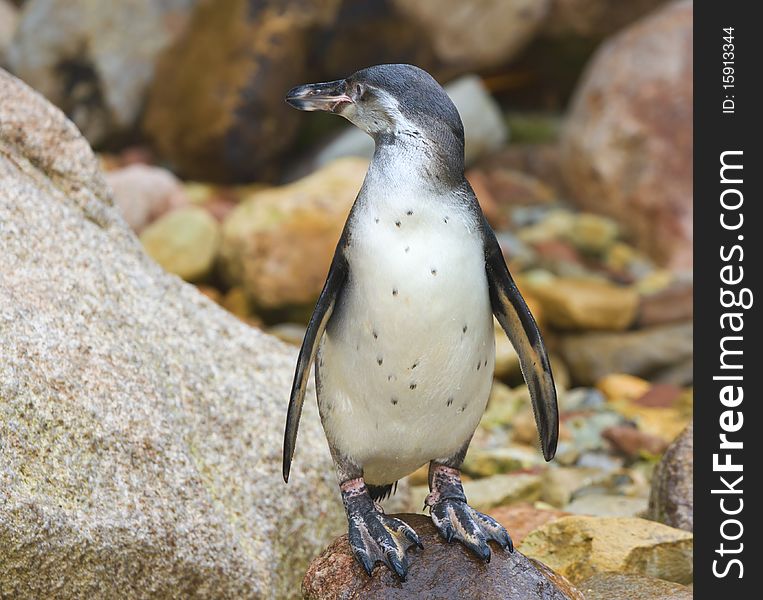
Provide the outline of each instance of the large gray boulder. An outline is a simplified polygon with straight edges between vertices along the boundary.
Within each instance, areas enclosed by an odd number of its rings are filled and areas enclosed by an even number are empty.
[[[112,205],[112,200],[89,146],[63,114],[20,81],[0,70],[0,297],[0,598],[122,598],[153,597],[274,598],[295,597],[307,563],[344,527],[326,446],[312,401],[307,400],[292,479],[287,487],[280,476],[281,435],[296,351],[231,316],[195,290],[151,261]]]

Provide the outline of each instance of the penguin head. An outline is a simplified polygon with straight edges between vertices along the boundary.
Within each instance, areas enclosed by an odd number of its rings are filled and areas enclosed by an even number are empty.
[[[379,143],[411,143],[447,145],[462,156],[464,136],[463,127],[458,111],[444,90],[430,74],[416,66],[405,64],[385,64],[370,67],[357,72],[344,79],[323,83],[300,85],[289,91],[285,100],[298,110],[331,112],[342,116],[373,137]]]

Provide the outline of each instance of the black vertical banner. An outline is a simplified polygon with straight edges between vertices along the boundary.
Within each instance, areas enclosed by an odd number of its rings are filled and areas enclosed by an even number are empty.
[[[761,510],[760,473],[763,468],[763,426],[757,377],[763,370],[757,349],[763,342],[759,314],[763,296],[759,281],[762,267],[760,205],[763,195],[762,133],[759,116],[763,106],[761,71],[763,32],[760,20],[755,18],[757,3],[742,0],[706,1],[694,3],[694,166],[695,370],[695,482],[694,486],[695,598],[760,597],[761,591],[751,596],[734,594],[749,589],[757,589],[761,571],[759,514]]]

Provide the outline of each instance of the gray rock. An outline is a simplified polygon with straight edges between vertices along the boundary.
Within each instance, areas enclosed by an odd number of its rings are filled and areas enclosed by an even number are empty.
[[[569,432],[570,440],[578,452],[582,453],[595,451],[599,452],[607,449],[608,445],[602,437],[602,433],[609,428],[624,424],[624,417],[613,410],[600,410],[596,412],[587,411],[567,416],[564,421],[565,427]]]
[[[553,0],[550,10],[543,27],[542,35],[557,38],[568,38],[573,36],[583,38],[599,39],[614,32],[642,16],[667,0],[630,0],[626,2],[615,0]]]
[[[498,104],[479,77],[475,75],[466,75],[448,84],[445,89],[457,107],[464,125],[465,133],[465,158],[466,164],[470,164],[480,157],[500,148],[506,143],[509,134]]]
[[[693,421],[667,449],[656,469],[652,481],[652,486],[649,504],[648,518],[664,523],[671,526],[693,532]]]
[[[279,323],[268,328],[267,332],[284,342],[293,346],[300,347],[305,336],[306,328],[305,324],[295,323]]]
[[[156,59],[161,51],[183,30],[189,13],[198,0],[122,0],[118,2],[93,2],[89,0],[28,0],[23,7],[17,33],[9,52],[8,62],[14,72],[66,112],[92,143],[100,143],[110,134],[124,130],[133,125],[143,104],[145,91],[153,76]]]
[[[9,0],[0,0],[0,67],[5,66],[6,54],[7,50],[12,40],[18,21],[18,8]]]
[[[479,77],[475,75],[466,75],[446,85],[445,89],[458,109],[464,125],[465,135],[465,159],[467,164],[503,146],[507,139],[508,132],[497,102],[493,99]],[[349,128],[326,145],[313,160],[313,167],[322,166],[340,157],[349,156],[372,157],[374,149],[374,142],[367,134],[355,128]]]
[[[622,457],[616,456],[600,451],[587,451],[578,456],[575,465],[582,468],[597,469],[604,472],[611,472],[623,467],[624,461]]]
[[[559,350],[578,385],[592,385],[603,376],[613,373],[625,373],[653,379],[675,366],[683,363],[693,357],[693,323],[680,323],[680,324],[661,326],[626,332],[585,333],[577,335],[569,335],[562,338]]]
[[[607,473],[595,468],[558,467],[554,465],[544,471],[543,476],[541,500],[555,507],[560,508],[568,504],[576,492],[586,486],[602,482],[606,479]]]
[[[540,475],[529,473],[513,473],[511,474],[497,474],[482,478],[465,481],[463,485],[465,494],[471,506],[480,511],[485,512],[495,507],[508,505],[518,502],[533,502],[540,499],[542,479]],[[411,512],[418,511],[422,513],[425,499],[429,492],[428,486],[424,485],[411,486],[409,503],[407,509]]]
[[[641,516],[647,508],[648,499],[644,498],[607,494],[588,494],[577,498],[563,508],[564,511],[574,514],[607,517],[634,517]]]
[[[295,597],[307,562],[345,527],[326,445],[312,400],[307,400],[292,480],[285,486],[280,475],[281,433],[296,351],[241,322],[176,277],[166,274],[146,256],[115,208],[91,150],[65,116],[19,80],[0,70],[0,380],[0,596],[16,598],[141,598],[145,597],[262,598]]]
[[[690,357],[655,374],[653,379],[653,383],[666,384],[682,387],[687,387],[692,386],[694,370],[693,357]]]
[[[569,390],[559,397],[559,404],[562,411],[569,411],[593,409],[596,410],[606,407],[606,399],[600,390],[596,388],[582,387]]]
[[[514,58],[531,41],[543,22],[550,4],[551,0],[482,0],[478,3],[464,2],[457,0],[420,0],[413,2],[402,0],[392,0],[395,7],[407,19],[417,24],[422,35],[430,39],[436,56],[443,64],[456,68],[480,69],[504,64]]]
[[[167,169],[141,164],[133,164],[126,167],[113,170],[104,174],[107,183],[112,191],[116,206],[133,231],[139,233],[150,223],[170,210],[189,204],[189,199],[180,180]]]
[[[512,262],[520,265],[526,268],[535,265],[538,260],[537,252],[528,244],[519,239],[514,233],[507,231],[496,232],[496,236],[505,256],[508,256]]]
[[[480,511],[486,511],[491,508],[502,505],[506,505],[521,501],[532,502],[540,498],[541,490],[541,476],[530,473],[514,473],[512,474],[498,474],[483,478],[464,482],[464,491],[471,506]]]

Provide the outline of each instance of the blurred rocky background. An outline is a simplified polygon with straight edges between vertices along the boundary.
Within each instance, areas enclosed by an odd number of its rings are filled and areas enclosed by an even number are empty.
[[[20,167],[14,151],[42,174],[30,188],[3,183],[0,199],[0,317],[22,319],[28,309],[49,315],[29,330],[0,326],[0,361],[11,365],[0,388],[0,596],[25,597],[23,571],[36,571],[40,557],[25,551],[31,543],[67,547],[60,531],[19,532],[22,523],[46,523],[43,509],[61,505],[63,529],[87,522],[94,498],[73,497],[53,471],[68,468],[78,482],[92,481],[92,464],[63,459],[71,444],[106,435],[87,419],[56,420],[68,443],[39,433],[61,407],[60,390],[80,385],[74,368],[34,379],[37,392],[29,396],[23,366],[35,344],[51,345],[44,331],[68,314],[58,288],[43,307],[29,282],[56,281],[62,268],[77,262],[61,285],[75,295],[89,289],[109,313],[87,318],[139,321],[144,334],[133,333],[137,347],[156,337],[152,351],[185,368],[188,392],[162,388],[158,380],[167,367],[131,355],[121,377],[151,378],[152,392],[134,403],[152,419],[165,418],[195,394],[206,399],[183,426],[173,424],[173,451],[148,443],[158,432],[134,431],[124,480],[150,482],[145,464],[174,472],[149,509],[174,523],[172,541],[140,538],[134,547],[122,539],[135,524],[119,509],[71,548],[114,548],[149,572],[154,564],[175,560],[202,582],[214,574],[238,598],[273,589],[296,596],[308,561],[343,530],[326,484],[334,477],[302,465],[310,489],[301,502],[334,507],[328,526],[294,547],[287,534],[304,535],[306,510],[274,512],[270,503],[289,492],[278,476],[281,433],[292,364],[347,213],[362,182],[372,148],[371,140],[331,115],[303,115],[284,104],[284,92],[298,83],[335,79],[374,63],[410,61],[432,72],[452,96],[465,122],[468,177],[502,245],[508,263],[543,330],[559,390],[561,434],[557,459],[544,464],[517,358],[501,330],[495,329],[498,354],[492,397],[464,465],[470,502],[507,525],[520,551],[541,567],[520,567],[568,598],[690,598],[692,573],[692,3],[687,0],[224,0],[0,0],[0,65],[64,111],[97,154],[92,169],[67,164],[69,148],[40,102],[5,75],[0,86],[0,178]],[[80,232],[57,248],[59,215],[50,212],[34,234],[30,216],[13,207],[63,193],[79,207],[81,190],[93,190],[124,234],[116,241],[89,239],[92,214],[84,209]],[[342,545],[329,547],[311,566],[302,590],[306,597],[327,598],[364,584],[351,561],[329,581],[323,566],[342,564]],[[387,511],[419,512],[427,489],[424,470],[411,476],[387,503]],[[129,228],[167,276],[144,265],[148,280],[106,256],[134,256]],[[172,521],[198,484],[212,494],[191,521]],[[297,455],[297,463],[329,464],[314,423],[299,440],[322,449]],[[100,499],[134,508],[146,500],[144,486],[133,484]],[[31,473],[47,486],[38,517],[18,517],[29,501]],[[90,577],[113,564],[97,551],[85,566],[59,576]],[[225,345],[249,335],[254,340],[231,366]],[[155,590],[171,589],[178,572],[157,566]],[[244,436],[250,417],[264,433],[239,448],[230,436]],[[179,550],[190,522],[210,533]],[[263,559],[290,571],[277,581],[262,574]],[[87,406],[87,389],[67,395],[74,414]],[[241,520],[260,487],[266,490],[263,508]],[[253,360],[277,377],[239,374]],[[187,477],[178,475],[177,452],[195,465]],[[49,368],[72,357],[68,353],[38,357]],[[102,290],[129,288],[130,306]],[[113,325],[101,351],[122,344]],[[248,384],[257,402],[236,409]],[[214,587],[198,585],[188,592],[215,598]],[[18,435],[28,426],[30,448],[22,451]],[[219,551],[223,539],[236,539],[236,550]],[[193,440],[204,429],[218,444]],[[114,415],[131,413],[126,397]],[[111,287],[93,283],[93,268]],[[281,338],[278,343],[243,324]],[[63,175],[78,184],[61,188]],[[75,240],[90,240],[79,254]]]

